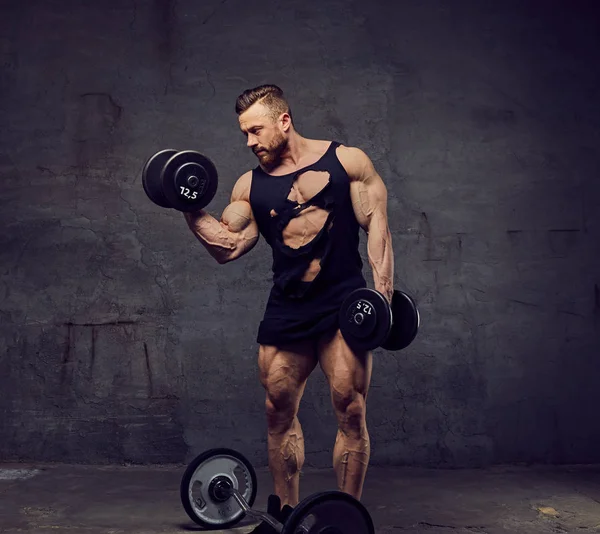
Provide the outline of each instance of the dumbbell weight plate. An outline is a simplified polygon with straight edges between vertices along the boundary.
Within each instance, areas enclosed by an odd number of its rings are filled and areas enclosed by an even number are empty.
[[[208,205],[214,197],[218,184],[218,174],[215,166],[210,159],[196,151],[183,151],[175,154],[167,161],[162,171],[162,190],[167,201],[172,208],[185,212],[197,211]]]
[[[245,514],[233,497],[223,500],[214,490],[216,481],[225,479],[239,492],[251,507],[255,500],[257,492],[257,482],[255,470],[248,460],[240,453],[234,450],[225,448],[218,448],[206,451],[194,459],[188,466],[182,478],[180,486],[180,498],[186,512],[191,519],[202,527],[209,529],[229,529],[244,518]]]
[[[157,205],[164,208],[171,208],[163,192],[162,177],[162,171],[165,165],[170,158],[177,153],[177,150],[171,149],[166,149],[158,152],[148,159],[142,171],[142,182],[144,190],[151,201]]]
[[[392,320],[392,327],[388,336],[381,345],[384,349],[392,351],[398,351],[403,349],[410,345],[417,335],[420,324],[420,315],[415,301],[407,294],[399,290],[395,290],[392,299],[391,306],[393,322]]]
[[[285,522],[281,534],[374,534],[375,530],[372,519],[365,506],[359,501],[347,493],[339,491],[326,491],[309,496],[300,502],[293,510]]]
[[[390,305],[382,294],[377,291],[367,288],[360,288],[351,292],[344,300],[339,312],[339,322],[340,330],[345,340],[352,349],[363,350],[369,351],[379,347],[388,336],[390,332],[392,317]]]

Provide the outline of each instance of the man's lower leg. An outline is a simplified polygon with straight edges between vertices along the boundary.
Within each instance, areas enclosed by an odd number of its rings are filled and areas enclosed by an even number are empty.
[[[273,478],[275,494],[280,497],[282,505],[296,506],[299,501],[299,485],[300,471],[304,462],[304,440],[300,422],[295,416],[290,426],[282,432],[278,429],[269,430],[268,445],[269,467]]]
[[[337,479],[339,490],[348,493],[357,499],[361,498],[362,492],[370,457],[370,438],[365,424],[361,424],[361,428],[355,429],[347,429],[339,428],[334,448],[333,463]]]

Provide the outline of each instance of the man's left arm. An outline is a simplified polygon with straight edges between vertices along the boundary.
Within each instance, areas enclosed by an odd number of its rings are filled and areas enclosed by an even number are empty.
[[[354,210],[357,220],[368,236],[367,245],[368,259],[373,272],[375,290],[381,292],[391,302],[393,291],[394,269],[394,260],[391,234],[388,223],[387,206],[387,189],[381,177],[377,172],[370,158],[361,150],[357,148],[345,148],[344,155],[340,154],[340,160],[346,169],[350,178],[350,192]]]

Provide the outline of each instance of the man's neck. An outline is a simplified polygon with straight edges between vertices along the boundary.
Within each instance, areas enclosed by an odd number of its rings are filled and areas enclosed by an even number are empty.
[[[297,166],[301,158],[306,152],[308,144],[308,140],[304,138],[300,135],[294,132],[289,138],[287,148],[281,155],[281,165]]]

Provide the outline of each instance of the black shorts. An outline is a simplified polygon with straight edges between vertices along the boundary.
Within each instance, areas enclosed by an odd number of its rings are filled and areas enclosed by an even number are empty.
[[[277,288],[273,287],[268,301],[263,319],[258,327],[257,343],[264,345],[284,346],[296,342],[315,338],[329,331],[336,331],[339,327],[338,313],[342,303],[349,293],[358,288],[366,287],[366,280],[361,276],[348,279],[338,280],[334,283],[320,283],[312,288],[300,299],[292,299],[281,295]]]

